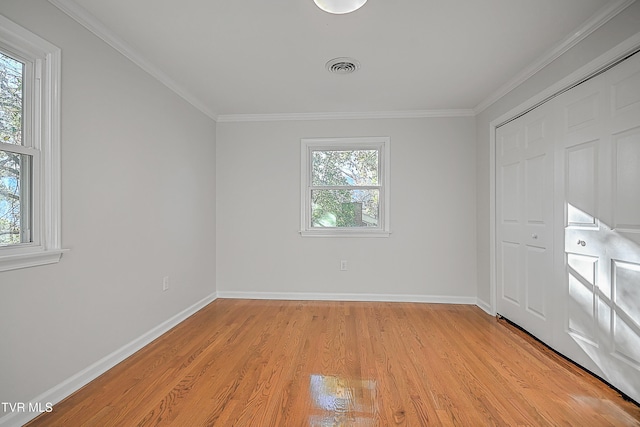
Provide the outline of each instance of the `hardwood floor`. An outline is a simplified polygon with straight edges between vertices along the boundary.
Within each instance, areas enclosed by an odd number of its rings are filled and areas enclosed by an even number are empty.
[[[397,303],[311,302],[237,300],[219,299],[59,404],[27,426],[266,426],[460,426],[519,425],[542,426],[640,426],[640,407],[622,399],[619,394],[515,328],[473,306]]]

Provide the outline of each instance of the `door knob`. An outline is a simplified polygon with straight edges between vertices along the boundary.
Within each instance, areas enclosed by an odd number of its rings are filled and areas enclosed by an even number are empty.
[[[578,240],[577,244],[584,247],[585,245],[586,247],[586,242],[583,240]]]

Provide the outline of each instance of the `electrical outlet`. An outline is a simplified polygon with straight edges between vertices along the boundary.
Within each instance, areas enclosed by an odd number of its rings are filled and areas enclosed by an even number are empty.
[[[163,278],[162,285],[162,289],[163,291],[167,291],[169,288],[169,276],[164,276]]]
[[[340,271],[347,271],[348,269],[348,264],[346,260],[341,260],[340,263]]]

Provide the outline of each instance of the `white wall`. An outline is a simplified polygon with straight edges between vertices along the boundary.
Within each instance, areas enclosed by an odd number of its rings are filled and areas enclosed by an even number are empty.
[[[65,15],[45,0],[3,0],[0,4],[0,13],[62,49],[62,245],[69,250],[59,264],[0,273],[0,402],[27,402],[199,301],[215,292],[215,123]],[[170,290],[161,292],[162,277],[170,276]]]
[[[490,138],[489,129],[491,121],[501,116],[572,73],[633,35],[640,31],[640,2],[635,2],[630,6],[557,59],[485,110],[476,116],[477,124],[476,134],[477,144],[477,233],[478,297],[482,305],[488,306],[491,302],[490,287],[490,169]]]
[[[408,119],[288,121],[283,122],[217,123],[217,156],[217,285],[220,296],[282,296],[295,298],[297,293],[308,293],[307,297],[370,298],[465,301],[475,301],[476,290],[475,205],[475,121],[473,117]],[[390,214],[392,235],[388,238],[324,238],[300,237],[300,138],[346,136],[387,136],[391,138],[390,154],[391,164]],[[340,260],[348,260],[349,271],[339,271]]]

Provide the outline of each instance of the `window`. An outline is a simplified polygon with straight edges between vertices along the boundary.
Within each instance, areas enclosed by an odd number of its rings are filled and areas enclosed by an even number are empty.
[[[389,187],[389,138],[385,137],[360,138],[303,139],[301,153],[301,186],[302,190],[301,231],[302,236],[385,237],[389,235],[388,191]]]
[[[29,171],[35,153],[25,154],[22,141],[24,116],[23,109],[23,83],[25,71],[25,64],[0,52],[0,141],[1,145],[0,156],[0,244],[5,245],[21,243],[30,241],[30,220],[28,203],[31,189],[28,181]]]
[[[63,251],[60,246],[60,213],[59,108],[60,50],[54,46],[0,15],[0,271],[58,262]]]

